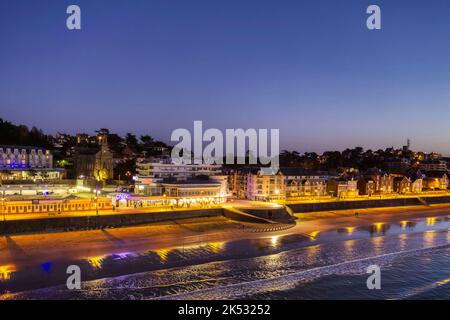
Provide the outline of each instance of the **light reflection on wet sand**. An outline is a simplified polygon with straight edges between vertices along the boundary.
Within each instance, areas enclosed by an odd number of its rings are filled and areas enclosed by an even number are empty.
[[[16,271],[16,266],[12,264],[8,264],[10,265],[0,265],[0,281],[7,281],[11,279],[11,275]]]
[[[390,224],[381,221],[365,227],[348,226],[334,231],[324,232],[317,231],[306,235],[269,236],[258,239],[227,242],[214,242],[195,245],[166,248],[139,253],[115,253],[111,255],[89,257],[85,259],[86,267],[91,268],[97,278],[102,277],[104,273],[114,275],[111,270],[132,279],[135,275],[127,275],[127,266],[132,266],[133,273],[143,272],[149,274],[157,272],[160,280],[156,286],[162,286],[170,288],[173,283],[177,284],[173,290],[187,290],[195,288],[225,284],[231,281],[246,281],[250,279],[271,277],[288,273],[299,268],[309,268],[353,259],[360,256],[378,256],[393,250],[402,251],[415,247],[429,247],[442,243],[442,231],[432,231],[440,225],[445,231],[445,241],[449,242],[448,221],[423,219],[417,219],[413,221],[402,221]],[[16,268],[10,268],[2,283],[0,289],[9,287],[4,283],[14,285]],[[95,287],[105,290],[104,283],[111,290],[121,281],[95,280]],[[135,291],[136,283],[145,283],[144,287],[149,287],[145,276],[137,281],[130,279],[125,287]],[[156,295],[167,294],[158,289],[153,291],[150,287],[145,294]],[[244,259],[243,265],[234,263],[236,258]],[[194,259],[198,265],[188,265]],[[426,229],[421,233],[418,241],[417,232]],[[162,270],[151,271],[151,266]],[[176,267],[176,271],[163,268]],[[0,275],[5,274],[0,267]],[[190,283],[185,288],[182,283]]]

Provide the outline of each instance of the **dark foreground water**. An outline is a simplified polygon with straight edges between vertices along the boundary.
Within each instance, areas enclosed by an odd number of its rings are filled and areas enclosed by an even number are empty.
[[[411,255],[405,255],[396,259],[390,264],[382,268],[382,277],[381,290],[368,290],[366,286],[367,275],[359,273],[353,274],[349,269],[348,274],[327,275],[312,281],[294,285],[292,289],[276,290],[256,294],[246,297],[252,299],[367,299],[450,299],[450,249],[446,247],[440,249],[424,250]]]
[[[115,254],[107,257],[94,257],[85,261],[89,265],[91,274],[97,272],[97,278],[116,269],[121,270],[122,275],[103,278],[84,282],[82,290],[70,291],[61,285],[43,289],[27,290],[17,293],[5,293],[1,299],[296,299],[450,299],[450,247],[449,218],[435,219],[420,219],[389,224],[375,224],[357,228],[350,227],[325,233],[315,233],[308,235],[292,235],[256,240],[237,241],[226,243],[211,243],[188,248],[163,249],[157,252]],[[381,267],[381,290],[368,290],[366,268],[373,263]],[[10,278],[10,287],[14,289],[14,277]],[[131,269],[142,272],[124,272]],[[171,263],[180,264],[171,268]],[[16,280],[20,282],[19,274]]]

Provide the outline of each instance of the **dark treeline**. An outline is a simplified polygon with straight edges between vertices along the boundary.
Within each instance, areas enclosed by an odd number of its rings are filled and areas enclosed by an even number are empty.
[[[289,151],[285,150],[280,153],[280,165],[290,167],[302,167],[307,169],[320,170],[336,170],[340,168],[357,168],[361,170],[366,170],[375,167],[382,169],[386,169],[386,161],[387,161],[397,158],[405,158],[412,161],[415,157],[415,153],[408,149],[395,149],[391,147],[384,150],[380,149],[375,151],[371,150],[365,150],[361,147],[357,147],[350,149],[346,149],[343,151],[327,151],[320,155],[314,152],[301,154],[295,151]]]
[[[406,148],[400,149],[388,148],[384,150],[364,150],[361,146],[342,151],[326,151],[322,154],[311,152],[300,153],[296,151],[289,151],[285,150],[280,153],[280,165],[290,167],[301,167],[314,170],[336,170],[340,168],[357,168],[361,170],[376,167],[384,169],[387,160],[400,157],[413,160],[415,153]],[[57,160],[70,158],[76,147],[98,147],[98,141],[87,134],[81,134],[77,136],[62,134],[63,140],[44,133],[36,127],[29,128],[24,125],[15,125],[0,118],[0,145],[19,145],[39,147],[56,150],[55,156]],[[164,152],[170,152],[171,147],[160,141],[154,139],[148,135],[142,135],[138,137],[132,133],[128,133],[123,137],[106,129],[99,129],[96,134],[106,134],[108,138],[108,145],[114,153],[129,161],[123,164],[128,168],[133,159],[137,156],[157,156]],[[229,167],[238,167],[243,166],[234,164]]]
[[[94,139],[89,134],[82,134],[78,135],[81,139],[76,136],[65,134],[59,134],[60,138],[45,134],[39,129],[33,126],[30,130],[26,125],[16,125],[2,119],[0,119],[0,145],[6,145],[29,146],[39,147],[47,149],[59,149],[61,154],[70,154],[74,147],[98,147],[98,140]],[[170,148],[163,142],[155,140],[150,135],[142,135],[138,138],[133,133],[128,133],[123,137],[114,133],[110,133],[108,129],[101,129],[96,132],[98,134],[106,134],[108,137],[108,144],[111,150],[116,153],[122,153],[126,147],[130,153],[138,154],[143,153],[146,155],[151,155],[158,152],[162,148]]]
[[[41,130],[34,127],[30,129],[24,125],[15,125],[7,121],[0,119],[0,145],[27,145],[40,147],[45,148],[51,148],[52,145],[50,136],[44,134]]]
[[[115,164],[114,175],[114,179],[131,180],[136,171],[136,158],[140,157],[159,156],[162,154],[170,152],[171,147],[160,141],[154,139],[149,135],[142,135],[138,137],[131,133],[127,133],[124,137],[112,132],[105,128],[98,130],[95,135],[91,135],[83,133],[75,135],[60,133],[55,136],[44,134],[42,130],[33,127],[30,129],[24,125],[16,125],[2,119],[0,119],[0,145],[21,146],[30,146],[52,150],[54,158],[54,166],[68,169],[68,175],[70,178],[73,173],[74,158],[78,150],[86,148],[98,148],[100,144],[99,136],[107,136],[109,149],[113,152],[114,157],[121,160]]]

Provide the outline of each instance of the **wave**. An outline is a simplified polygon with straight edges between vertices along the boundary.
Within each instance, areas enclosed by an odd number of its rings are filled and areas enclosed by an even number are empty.
[[[415,297],[429,292],[438,288],[446,286],[450,284],[450,278],[444,278],[446,279],[439,280],[427,285],[415,288],[393,298],[392,300],[397,300],[410,299]]]
[[[436,232],[414,233],[407,235],[397,235],[358,239],[351,239],[341,242],[327,242],[255,257],[242,257],[177,267],[126,274],[120,276],[103,278],[83,282],[83,290],[69,290],[63,285],[8,294],[0,299],[102,299],[238,299],[255,297],[259,294],[274,293],[295,289],[299,283],[306,283],[325,276],[336,275],[364,274],[367,265],[376,264],[383,267],[389,266],[398,258],[415,255],[450,247],[448,230]]]
[[[308,282],[325,276],[338,274],[340,275],[365,273],[367,266],[374,264],[385,267],[390,265],[397,259],[416,255],[420,255],[443,249],[450,248],[450,244],[438,245],[384,254],[376,256],[357,259],[331,265],[318,267],[272,278],[255,280],[246,282],[242,282],[223,286],[193,291],[186,293],[173,294],[149,299],[150,300],[222,300],[241,299],[255,295],[275,291],[280,291],[293,289],[301,283]],[[411,295],[417,294],[412,291]],[[438,282],[434,287],[440,283]]]

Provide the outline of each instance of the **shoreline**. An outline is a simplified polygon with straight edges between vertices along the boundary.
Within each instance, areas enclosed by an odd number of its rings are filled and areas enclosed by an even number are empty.
[[[25,235],[0,238],[0,266],[13,263],[20,273],[9,291],[18,292],[58,285],[64,280],[66,265],[75,263],[87,269],[84,277],[87,281],[117,277],[151,271],[175,269],[181,267],[205,265],[218,262],[239,260],[276,254],[304,247],[315,247],[332,243],[338,239],[343,241],[385,236],[384,232],[369,233],[368,227],[382,223],[388,228],[398,229],[402,221],[413,222],[419,220],[428,224],[428,217],[437,223],[436,230],[448,231],[439,226],[440,222],[448,225],[450,218],[450,205],[428,208],[395,208],[367,209],[356,218],[350,209],[334,213],[334,218],[322,218],[324,212],[318,213],[316,218],[308,221],[297,221],[296,226],[286,230],[270,232],[252,233],[240,228],[238,224],[230,222],[223,218],[212,218],[192,219],[183,224],[174,222],[153,225],[106,230],[84,231],[70,233]],[[50,278],[36,279],[35,288],[28,288],[27,284],[34,283],[29,272],[39,270],[41,264],[46,261],[52,261],[54,269]],[[343,236],[336,233],[349,227],[361,230],[366,235]],[[113,263],[114,256],[132,254],[121,262]]]
[[[450,215],[450,204],[427,207],[402,207],[367,209],[359,209],[360,215],[355,218],[353,210],[326,211],[304,214],[294,214],[297,218],[295,226],[284,230],[261,232],[250,232],[255,223],[234,222],[223,217],[198,218],[175,221],[168,221],[136,226],[131,226],[111,229],[10,235],[0,237],[0,265],[7,264],[13,262],[18,265],[26,265],[30,263],[45,260],[57,259],[62,256],[73,256],[79,258],[104,255],[116,250],[141,251],[155,249],[177,247],[181,244],[187,246],[215,242],[268,238],[275,236],[282,236],[296,234],[307,235],[318,231],[323,232],[350,226],[354,227],[382,222],[387,223],[423,217],[438,217]]]

